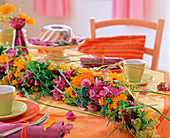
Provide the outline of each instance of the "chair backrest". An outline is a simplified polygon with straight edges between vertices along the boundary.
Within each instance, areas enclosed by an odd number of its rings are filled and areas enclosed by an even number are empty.
[[[137,26],[144,27],[155,30],[156,32],[155,40],[154,44],[154,48],[153,49],[147,48],[145,46],[144,50],[144,54],[145,53],[152,56],[152,62],[151,69],[156,70],[157,70],[159,56],[161,43],[162,36],[164,23],[164,19],[159,19],[157,23],[149,21],[136,19],[118,19],[108,20],[96,22],[94,18],[91,18],[90,20],[91,38],[94,39],[96,38],[96,29],[97,29],[110,26],[119,25],[132,25]]]

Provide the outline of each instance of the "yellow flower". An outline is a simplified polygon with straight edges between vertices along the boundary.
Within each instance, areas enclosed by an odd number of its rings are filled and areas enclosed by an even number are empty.
[[[0,8],[0,13],[6,15],[10,13],[13,13],[15,8],[14,6],[9,4],[4,4],[6,5],[2,5]]]
[[[55,68],[55,66],[53,65],[49,65],[47,68],[47,69],[52,70],[56,69]]]
[[[107,105],[106,104],[104,99],[99,99],[99,104],[103,105]]]
[[[62,73],[64,70],[66,71],[70,70],[70,68],[67,64],[63,63],[61,64],[57,64],[57,67],[59,67]]]
[[[34,25],[35,25],[35,20],[31,18],[27,15],[24,13],[25,14],[19,13],[18,15],[18,19],[19,18],[25,19],[25,21],[29,26],[29,24]]]
[[[12,85],[16,85],[18,82],[16,80],[12,80]]]
[[[113,73],[109,73],[110,80],[117,80],[118,76],[119,75],[115,72]]]
[[[124,76],[123,75],[119,75],[117,78],[117,80],[121,81],[120,82],[124,81]]]
[[[68,88],[69,92],[71,98],[75,98],[76,97],[75,94],[74,89],[73,91],[72,87],[70,87]]]
[[[26,57],[26,59],[28,62],[32,60],[31,58],[32,58],[30,54],[29,53]]]

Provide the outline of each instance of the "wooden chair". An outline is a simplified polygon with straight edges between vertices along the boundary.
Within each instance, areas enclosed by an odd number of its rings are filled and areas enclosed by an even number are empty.
[[[97,38],[96,37],[96,29],[97,29],[110,26],[119,25],[132,25],[137,26],[144,27],[155,30],[156,31],[156,35],[154,45],[154,49],[146,48],[145,46],[144,53],[145,53],[152,56],[152,62],[151,69],[153,70],[157,70],[159,56],[161,43],[162,36],[164,23],[164,19],[159,19],[157,23],[149,21],[136,19],[118,19],[108,20],[96,22],[94,18],[91,18],[90,21],[91,37],[93,39]]]

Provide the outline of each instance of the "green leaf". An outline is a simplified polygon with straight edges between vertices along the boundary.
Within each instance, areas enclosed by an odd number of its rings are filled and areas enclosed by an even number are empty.
[[[1,56],[4,49],[3,46],[1,46],[0,49],[0,54]]]
[[[112,99],[110,98],[106,98],[105,102],[107,103],[105,104],[111,104],[112,103]]]
[[[165,118],[169,121],[170,121],[170,119],[163,114],[157,109],[151,106],[150,108],[154,110]]]

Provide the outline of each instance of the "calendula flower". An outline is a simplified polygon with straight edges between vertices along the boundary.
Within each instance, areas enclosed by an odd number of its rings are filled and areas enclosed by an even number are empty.
[[[49,65],[47,68],[47,69],[52,70],[56,69],[55,68],[55,66],[53,65]]]
[[[127,96],[124,95],[126,94],[120,94],[122,95],[118,96],[117,97],[119,101],[121,100],[126,101],[127,100]]]
[[[4,4],[6,5],[2,5],[0,8],[0,13],[6,15],[10,13],[13,13],[15,9],[15,7],[14,6],[9,4]]]
[[[107,105],[106,104],[104,99],[99,99],[99,104],[103,105]]]

